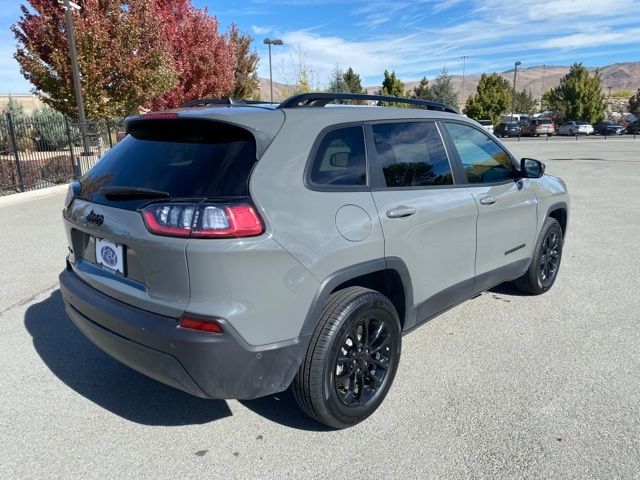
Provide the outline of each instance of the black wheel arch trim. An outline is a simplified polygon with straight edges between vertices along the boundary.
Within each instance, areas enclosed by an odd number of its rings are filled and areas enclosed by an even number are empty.
[[[560,201],[555,203],[554,203],[548,207],[547,212],[545,218],[551,217],[551,214],[559,210],[565,210],[566,220],[563,230],[562,240],[564,244],[568,227],[569,217],[569,211],[568,204],[564,201]]]
[[[369,260],[364,262],[341,269],[325,278],[312,301],[300,332],[300,337],[312,334],[316,327],[321,315],[322,309],[331,293],[340,285],[348,281],[364,275],[389,270],[395,271],[399,276],[403,286],[405,302],[405,314],[401,321],[402,325],[414,324],[415,311],[413,301],[413,288],[409,271],[404,261],[396,256]]]

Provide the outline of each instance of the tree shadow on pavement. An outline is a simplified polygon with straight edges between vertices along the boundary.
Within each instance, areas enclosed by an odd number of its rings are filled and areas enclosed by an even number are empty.
[[[77,392],[98,405],[127,420],[146,425],[174,426],[206,423],[231,416],[231,411],[224,400],[208,400],[195,397],[149,378],[116,361],[100,350],[81,334],[67,317],[60,291],[56,290],[45,300],[30,306],[25,315],[25,326],[32,337],[35,349],[50,370],[63,382]]]

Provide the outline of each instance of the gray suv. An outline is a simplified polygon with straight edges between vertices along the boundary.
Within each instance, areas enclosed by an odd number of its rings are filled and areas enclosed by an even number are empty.
[[[295,96],[278,105],[212,101],[194,102],[176,110],[127,118],[126,136],[77,182],[71,183],[63,212],[69,252],[60,283],[68,316],[93,343],[116,359],[147,376],[203,398],[250,399],[291,389],[300,407],[316,420],[336,429],[355,425],[374,412],[389,391],[399,364],[402,336],[435,316],[506,280],[527,293],[540,294],[551,288],[558,274],[569,213],[569,200],[564,182],[544,173],[544,164],[532,159],[517,160],[504,145],[475,122],[444,105],[425,101],[364,95],[314,93]],[[409,103],[413,108],[363,106],[366,102]]]

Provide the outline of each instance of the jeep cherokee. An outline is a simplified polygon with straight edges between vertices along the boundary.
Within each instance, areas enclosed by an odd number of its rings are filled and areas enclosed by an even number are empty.
[[[313,93],[295,96],[278,105],[201,100],[172,111],[134,116],[126,120],[126,136],[85,175],[70,185],[63,212],[69,255],[59,281],[69,318],[93,343],[116,359],[147,376],[203,398],[251,399],[291,388],[299,405],[308,415],[333,428],[349,427],[372,415],[389,391],[399,364],[402,335],[469,298],[508,280],[529,294],[540,294],[552,287],[559,271],[570,203],[564,182],[544,173],[544,164],[534,159],[517,160],[504,145],[475,122],[458,114],[453,108],[431,102],[366,95]],[[328,105],[335,101],[407,103],[416,108]]]

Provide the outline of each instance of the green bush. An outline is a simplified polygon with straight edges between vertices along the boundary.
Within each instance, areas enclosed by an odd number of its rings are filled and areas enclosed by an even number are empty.
[[[39,151],[55,151],[66,150],[69,148],[66,127],[63,115],[50,107],[45,105],[45,106],[34,111],[31,116],[30,120],[32,124],[34,137]],[[80,142],[80,130],[76,127],[70,127],[72,140],[75,144]]]

